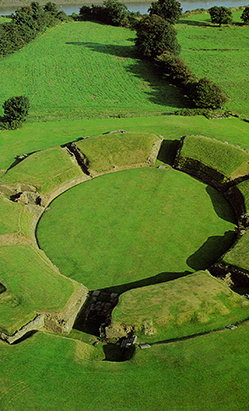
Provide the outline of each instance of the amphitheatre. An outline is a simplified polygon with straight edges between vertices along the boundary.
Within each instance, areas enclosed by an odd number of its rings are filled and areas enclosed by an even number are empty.
[[[213,48],[217,66],[227,64],[227,70],[236,70],[229,54],[233,49],[235,33],[241,40],[236,76],[221,79],[218,69],[210,65],[209,77],[213,76],[231,97],[226,104],[226,112],[218,111],[213,117],[174,115],[175,111],[186,108],[186,96],[167,80],[157,77],[149,63],[136,57],[133,50],[134,31],[124,27],[114,27],[88,21],[70,21],[48,29],[25,47],[1,59],[3,83],[2,102],[10,95],[27,94],[31,101],[30,115],[19,130],[0,130],[0,356],[1,363],[0,389],[0,409],[4,411],[43,410],[173,410],[247,410],[249,401],[247,389],[248,373],[249,293],[249,123],[248,91],[239,75],[241,61],[249,56],[246,44],[249,27],[244,25],[223,26],[218,34],[209,22],[209,14],[199,13],[182,16],[176,27],[184,56],[202,76],[210,58],[204,50]],[[223,36],[218,42],[222,53],[217,52],[217,35]],[[240,11],[234,10],[234,20],[238,21]],[[231,49],[224,51],[222,41]],[[189,45],[196,41],[195,50]]]

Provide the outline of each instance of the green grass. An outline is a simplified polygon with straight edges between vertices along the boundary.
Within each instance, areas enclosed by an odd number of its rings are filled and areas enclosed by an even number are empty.
[[[135,356],[130,362],[112,363],[105,361],[83,361],[78,357],[76,342],[46,334],[40,333],[16,346],[10,346],[0,342],[1,373],[0,378],[1,387],[0,404],[2,411],[22,411],[27,408],[27,395],[30,410],[57,411],[74,411],[78,410],[97,411],[102,410],[107,411],[158,411],[166,408],[171,411],[216,411],[220,408],[224,411],[246,410],[249,402],[248,389],[248,344],[249,327],[247,323],[232,331],[226,330],[191,340],[167,345],[154,345],[151,349],[143,350],[137,349]]]
[[[249,180],[245,180],[237,185],[237,187],[240,191],[242,194],[244,199],[246,212],[248,212],[249,210]]]
[[[55,311],[63,308],[74,290],[74,283],[62,276],[60,276],[51,263],[44,259],[42,253],[28,246],[8,246],[4,247],[0,247],[0,257],[1,261],[0,272],[0,281],[8,290],[0,295],[0,328],[10,334],[34,318],[37,312],[44,310],[51,310]]]
[[[181,107],[185,107],[184,98],[181,92],[174,87],[166,83],[157,73],[153,72],[151,64],[136,57],[134,45],[135,32],[129,29],[115,27],[89,22],[70,22],[51,29],[21,50],[5,58],[0,61],[3,86],[0,93],[0,106],[8,98],[14,95],[25,95],[30,99],[31,107],[29,121],[33,121],[38,119],[47,120],[63,118],[69,118],[123,116],[139,115],[168,112],[172,112]]]
[[[175,338],[225,327],[226,324],[244,319],[249,317],[249,302],[234,292],[227,286],[207,272],[201,271],[172,281],[131,290],[123,294],[119,299],[119,303],[115,308],[112,314],[113,324],[119,323],[131,325],[135,327],[135,332],[142,341],[157,341]]]
[[[12,233],[20,231],[20,219],[21,215],[25,212],[24,210],[24,206],[20,204],[17,204],[12,202],[6,198],[2,197],[0,197],[0,235],[5,234]]]
[[[247,230],[237,242],[233,248],[226,253],[223,257],[223,261],[228,264],[234,265],[242,269],[249,271],[249,234]]]
[[[15,184],[20,182],[27,183],[34,185],[40,193],[48,193],[66,181],[82,175],[82,172],[78,166],[72,162],[68,153],[64,150],[58,147],[40,151],[36,153],[32,154],[17,165],[10,169],[6,174],[0,175],[0,182],[6,184]]]
[[[77,145],[88,158],[90,163],[90,168],[98,172],[110,170],[117,166],[119,167],[137,164],[141,163],[145,163],[150,154],[153,143],[157,141],[158,137],[154,134],[150,133],[123,133],[117,132],[111,134],[103,135],[77,142]]]
[[[205,268],[217,257],[223,253],[233,240],[234,225],[232,212],[224,199],[214,190],[206,190],[206,186],[184,174],[170,169],[160,170],[153,168],[145,168],[109,174],[84,183],[68,191],[53,202],[49,211],[43,215],[38,226],[37,235],[40,246],[62,273],[94,289],[135,282],[161,273],[163,278],[173,273],[183,274],[187,270]],[[220,210],[215,206],[220,203]]]
[[[0,131],[0,170],[5,170],[15,161],[15,157],[24,153],[29,153],[34,151],[47,149],[90,135],[96,136],[106,132],[119,129],[123,129],[130,132],[141,132],[152,133],[158,135],[163,135],[165,139],[180,139],[181,135],[191,134],[204,135],[208,137],[212,137],[222,141],[227,141],[232,144],[238,144],[243,148],[248,148],[249,130],[247,123],[234,118],[222,120],[209,120],[202,116],[192,117],[168,116],[154,116],[150,117],[119,119],[97,119],[68,120],[28,124],[24,124],[23,128],[13,131]]]
[[[249,107],[248,103],[249,89],[247,78],[247,63],[249,56],[248,44],[249,34],[249,29],[248,25],[243,26],[237,25],[223,26],[220,28],[216,25],[211,25],[210,14],[203,14],[187,17],[183,16],[177,26],[178,34],[178,40],[182,47],[181,56],[198,78],[206,77],[222,87],[228,96],[230,100],[226,105],[226,109],[232,110],[246,116],[249,116]],[[233,13],[234,21],[239,22],[242,11]]]
[[[183,146],[181,150],[179,159],[180,165],[185,165],[191,168],[191,161],[196,160],[204,166],[210,167],[215,170],[224,175],[224,179],[234,179],[249,173],[249,153],[237,147],[201,136],[187,136],[184,140]],[[200,164],[197,168],[200,169]]]

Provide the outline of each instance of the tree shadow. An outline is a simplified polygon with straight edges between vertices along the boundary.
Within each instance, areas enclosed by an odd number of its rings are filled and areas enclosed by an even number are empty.
[[[206,188],[206,191],[210,197],[211,200],[215,211],[218,216],[219,217],[228,222],[236,224],[236,220],[234,212],[231,206],[228,201],[224,198],[224,196],[217,191],[217,190],[212,187],[208,185]]]
[[[140,59],[134,46],[135,45],[127,46],[122,46],[110,44],[104,44],[92,42],[66,42],[67,45],[82,47],[86,47],[95,52],[111,55],[122,59],[127,58],[132,59],[132,62],[126,66],[125,70],[133,76],[143,80],[148,84],[149,91],[145,91],[148,97],[148,100],[157,105],[165,106],[165,105],[176,108],[184,108],[189,106],[188,100],[181,89],[170,83],[158,70],[152,62]]]
[[[163,140],[158,153],[157,159],[168,165],[173,166],[173,165],[176,155],[179,143],[179,140]]]
[[[210,23],[208,22],[194,21],[186,19],[185,21],[185,19],[181,19],[179,23],[180,24],[184,24],[194,26],[200,26],[211,27],[215,27]]]
[[[228,231],[222,236],[213,236],[209,237],[199,249],[189,257],[186,261],[189,267],[190,267],[196,271],[206,269],[208,268],[218,260],[233,244],[237,237],[236,231]]]

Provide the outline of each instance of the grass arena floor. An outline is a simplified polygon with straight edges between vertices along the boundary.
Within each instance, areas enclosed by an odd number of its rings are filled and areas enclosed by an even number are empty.
[[[213,189],[180,172],[170,169],[143,168],[104,175],[84,183],[68,191],[55,200],[41,219],[38,226],[37,235],[40,246],[62,273],[82,283],[91,289],[103,288],[133,282],[163,273],[167,279],[167,273],[181,273],[207,267],[223,254],[233,241],[235,227],[232,210],[226,201]],[[202,252],[197,252],[202,246]]]

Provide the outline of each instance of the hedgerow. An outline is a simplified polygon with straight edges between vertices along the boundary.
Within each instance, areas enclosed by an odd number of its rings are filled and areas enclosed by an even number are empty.
[[[3,24],[0,37],[0,56],[4,56],[12,53],[18,50],[31,41],[36,38],[38,34],[44,32],[48,28],[56,25],[63,21],[70,19],[64,12],[57,12],[56,3],[47,2],[43,9],[38,2],[32,2],[30,6],[26,6],[19,8],[11,18],[11,22]]]

